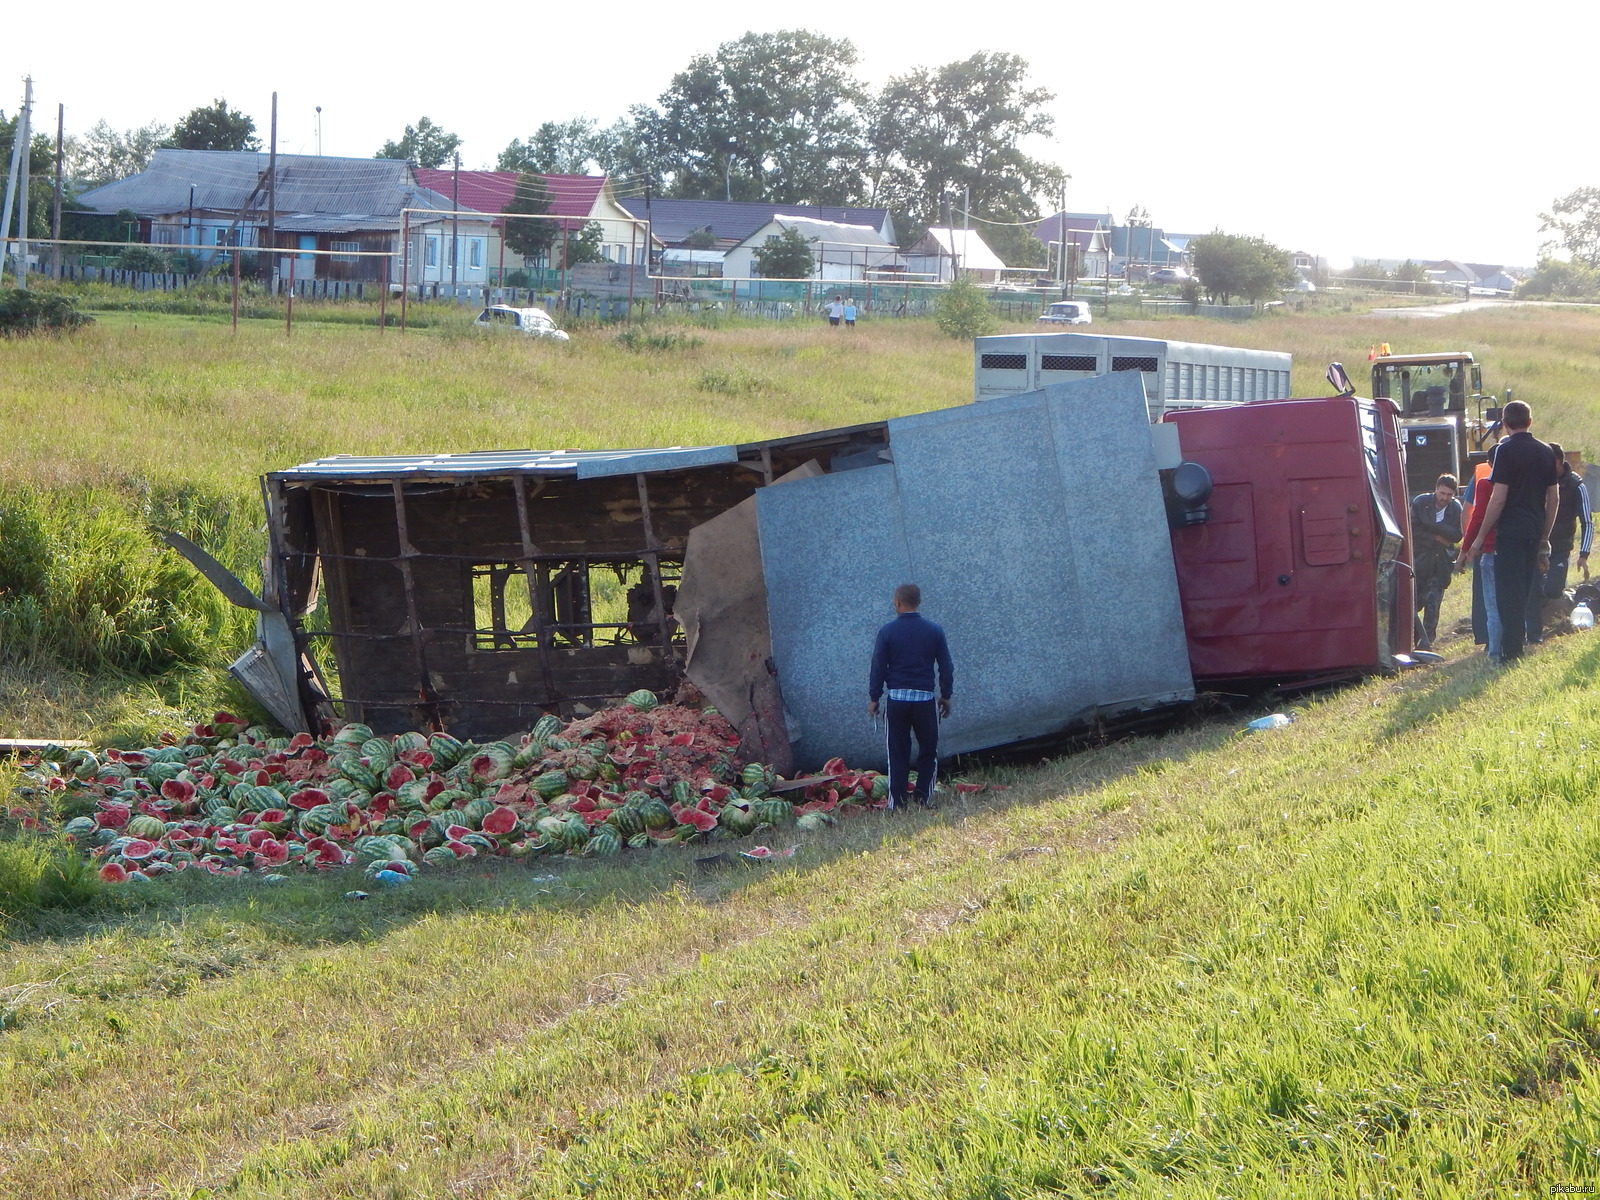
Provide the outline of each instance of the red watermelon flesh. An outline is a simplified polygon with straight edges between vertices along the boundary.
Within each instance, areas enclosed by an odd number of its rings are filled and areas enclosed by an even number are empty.
[[[481,825],[483,832],[496,836],[502,836],[510,833],[517,827],[517,816],[512,809],[502,805],[497,807],[484,817]]]
[[[128,878],[128,871],[121,863],[110,862],[100,868],[98,874],[100,879],[107,882],[122,882]]]

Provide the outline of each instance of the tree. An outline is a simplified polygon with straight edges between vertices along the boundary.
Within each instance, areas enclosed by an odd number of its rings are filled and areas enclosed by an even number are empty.
[[[756,271],[764,278],[779,279],[809,279],[815,271],[815,259],[812,246],[816,239],[806,237],[800,230],[790,227],[770,236],[753,253],[753,263]]]
[[[581,117],[562,122],[546,121],[525,142],[514,139],[498,157],[497,169],[504,171],[535,172],[543,174],[587,174],[593,169],[602,169],[607,133],[593,119]]]
[[[463,142],[460,137],[433,123],[430,118],[423,116],[415,126],[407,125],[400,141],[386,142],[374,157],[403,159],[416,167],[439,168],[448,161]]]
[[[1516,288],[1517,299],[1535,297],[1566,298],[1591,298],[1600,294],[1600,270],[1575,262],[1546,257],[1540,260],[1536,273]]]
[[[905,217],[901,234],[912,239],[938,220],[946,195],[959,207],[964,194],[970,195],[971,210],[997,221],[1028,221],[1038,216],[1036,195],[1059,186],[1061,169],[1026,155],[1020,147],[1026,137],[1051,135],[1054,119],[1043,109],[1055,96],[1046,89],[1026,86],[1028,64],[1017,55],[983,52],[933,70],[922,68],[890,80],[871,106],[868,139],[871,146],[869,172],[873,199]]]
[[[632,111],[636,145],[630,148],[634,165],[676,197],[788,202],[851,203],[861,198],[865,147],[860,109],[867,96],[852,72],[858,56],[852,43],[801,30],[749,34],[719,47],[715,54],[696,56],[657,100],[658,108],[636,106]]]
[[[1196,275],[1207,296],[1224,304],[1238,296],[1255,303],[1291,284],[1295,277],[1289,253],[1257,237],[1226,234],[1219,230],[1195,239],[1190,243]]]
[[[29,210],[25,233],[33,237],[47,237],[50,227],[50,213],[53,197],[54,175],[54,154],[53,139],[43,133],[33,133],[27,148],[30,178]],[[0,165],[0,171],[4,171],[9,162],[20,119],[20,114],[9,118],[0,113]],[[18,227],[15,223],[6,233],[14,233]],[[14,213],[13,222],[19,220]]]
[[[1546,244],[1546,249],[1557,248],[1564,250],[1573,262],[1591,268],[1600,268],[1600,187],[1579,187],[1555,201],[1550,212],[1539,214],[1541,222],[1540,232],[1555,232],[1559,236]]]
[[[197,107],[179,121],[163,144],[171,147],[190,150],[255,151],[260,149],[260,140],[254,136],[256,127],[253,119],[237,110],[230,110],[225,99],[218,99],[210,106]]]
[[[563,247],[562,266],[566,268],[582,263],[593,263],[605,261],[601,251],[604,234],[603,228],[598,222],[590,221],[575,235],[569,234]]]
[[[156,148],[168,143],[171,133],[170,128],[157,122],[119,133],[102,118],[84,136],[68,138],[65,145],[66,175],[82,187],[93,188],[138,174],[147,168]]]
[[[970,281],[962,279],[952,283],[935,299],[935,320],[942,332],[953,339],[970,339],[990,333],[997,324],[983,289]]]
[[[553,220],[506,220],[503,240],[509,248],[526,259],[536,259],[546,254],[558,236],[558,223]],[[539,174],[525,173],[519,176],[513,197],[502,210],[508,214],[538,215],[550,213],[551,208],[551,196]]]

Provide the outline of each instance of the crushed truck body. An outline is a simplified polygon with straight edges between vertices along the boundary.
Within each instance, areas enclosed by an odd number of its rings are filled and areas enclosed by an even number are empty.
[[[1342,397],[1181,413],[1172,428],[1150,427],[1141,375],[1127,371],[913,416],[761,442],[709,447],[322,459],[265,478],[270,550],[261,610],[264,630],[286,626],[294,642],[247,653],[252,683],[286,726],[315,729],[337,716],[386,732],[433,728],[478,741],[526,730],[546,712],[572,718],[640,688],[667,693],[687,678],[740,729],[746,757],[807,770],[836,755],[865,764],[883,760],[882,736],[866,715],[868,654],[895,584],[915,579],[956,651],[958,707],[941,735],[946,754],[1001,748],[1191,701],[1196,678],[1316,676],[1384,669],[1409,650],[1404,501],[1384,480],[1400,469],[1391,406]],[[1320,430],[1277,483],[1251,482],[1298,411]],[[335,689],[316,671],[314,643],[328,641],[338,670]],[[1309,611],[1346,632],[1329,641],[1315,622],[1292,628]],[[1349,453],[1328,455],[1330,437]]]

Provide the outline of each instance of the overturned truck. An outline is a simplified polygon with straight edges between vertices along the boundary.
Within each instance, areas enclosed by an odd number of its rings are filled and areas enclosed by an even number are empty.
[[[739,728],[749,757],[803,770],[837,754],[866,765],[884,756],[865,711],[867,656],[895,584],[916,579],[956,651],[958,705],[942,736],[948,754],[1005,747],[1185,703],[1212,681],[1330,678],[1392,667],[1411,647],[1404,483],[1393,406],[1342,396],[1175,414],[1150,427],[1141,379],[1127,372],[882,422],[742,445],[621,451],[506,452],[318,460],[265,478],[270,546],[263,597],[229,594],[260,611],[261,640],[233,669],[288,728],[309,729],[337,716],[389,732],[432,727],[480,741],[526,729],[546,711],[569,717],[641,688],[663,693],[688,678]],[[316,670],[312,644],[331,641],[337,690]]]

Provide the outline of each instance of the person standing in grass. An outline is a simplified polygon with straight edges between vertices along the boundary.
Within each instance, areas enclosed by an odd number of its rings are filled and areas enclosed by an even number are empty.
[[[857,308],[853,297],[847,297],[844,302],[842,313],[846,328],[855,328],[857,313]]]
[[[925,808],[934,808],[933,790],[937,772],[938,721],[949,716],[952,708],[953,666],[944,630],[920,615],[921,591],[915,583],[905,583],[895,589],[892,602],[897,616],[878,631],[871,662],[868,714],[875,717],[880,713],[880,700],[887,688],[887,746],[890,808],[896,808],[906,800],[913,738],[917,741],[915,800]]]
[[[1498,444],[1490,481],[1492,486],[1481,528],[1468,548],[1469,557],[1492,532],[1495,536],[1495,591],[1500,619],[1501,645],[1498,661],[1506,665],[1521,658],[1527,631],[1527,608],[1537,574],[1548,569],[1551,549],[1548,539],[1559,507],[1558,482],[1555,457],[1549,446],[1531,435],[1532,407],[1521,401],[1513,401],[1504,406],[1502,421],[1511,433]]]
[[[1550,534],[1551,550],[1550,564],[1543,580],[1542,596],[1545,600],[1559,598],[1566,588],[1574,542],[1578,542],[1577,566],[1586,582],[1591,578],[1588,564],[1593,538],[1593,522],[1589,495],[1583,477],[1575,472],[1559,443],[1549,443],[1558,461],[1558,511]]]
[[[845,306],[840,296],[836,295],[825,307],[825,311],[830,327],[838,327],[845,311]]]
[[[1413,543],[1414,593],[1417,609],[1415,641],[1418,649],[1430,649],[1436,639],[1439,610],[1444,590],[1448,588],[1454,568],[1454,547],[1462,540],[1462,506],[1456,497],[1458,485],[1455,475],[1443,474],[1438,477],[1434,492],[1421,494],[1412,500],[1410,514]]]

